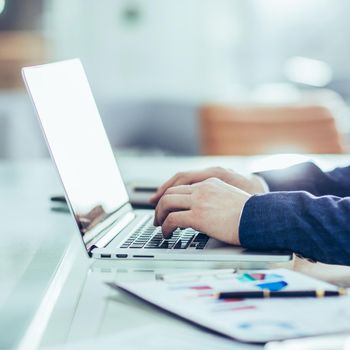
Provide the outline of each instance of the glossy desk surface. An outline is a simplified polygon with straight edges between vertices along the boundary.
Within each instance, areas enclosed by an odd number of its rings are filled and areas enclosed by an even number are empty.
[[[103,282],[119,279],[141,279],[154,278],[155,272],[172,271],[182,267],[174,264],[157,265],[151,268],[139,263],[113,262],[97,264],[87,257],[83,249],[70,215],[50,211],[49,195],[62,193],[62,188],[50,159],[43,159],[26,162],[0,162],[0,184],[1,234],[0,249],[1,253],[0,274],[0,349],[32,349],[66,345],[78,344],[88,338],[93,347],[111,342],[120,343],[120,348],[127,348],[123,342],[135,331],[141,337],[135,337],[129,347],[142,344],[144,349],[155,348],[144,336],[154,329],[154,335],[160,332],[162,336],[154,337],[158,344],[170,349],[181,346],[179,338],[187,339],[209,336],[208,347],[227,348],[226,339],[213,335],[130,297],[108,289]],[[234,168],[239,171],[250,171],[282,166],[305,159],[293,156],[271,157],[144,157],[120,156],[119,163],[124,179],[129,182],[137,181],[159,183],[180,170],[200,168],[217,165]],[[296,269],[321,278],[343,284],[350,280],[350,268],[317,264],[298,259],[293,263]],[[348,156],[309,156],[326,170],[335,166],[348,164]],[[230,340],[233,349],[251,349],[260,347],[238,343]],[[161,344],[165,339],[169,340],[166,347]],[[199,343],[198,348],[206,348]],[[197,348],[193,343],[190,348]],[[188,266],[193,269],[199,266]]]

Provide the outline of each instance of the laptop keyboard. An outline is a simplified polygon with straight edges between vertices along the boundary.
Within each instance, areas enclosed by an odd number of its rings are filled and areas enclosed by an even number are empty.
[[[185,249],[189,248],[200,249],[204,249],[209,239],[207,235],[194,230],[190,228],[174,231],[172,237],[168,239],[164,239],[160,227],[153,226],[152,221],[152,217],[123,242],[120,248],[124,248],[164,249]]]

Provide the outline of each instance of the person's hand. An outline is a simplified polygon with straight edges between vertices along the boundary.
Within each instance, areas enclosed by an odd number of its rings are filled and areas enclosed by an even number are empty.
[[[200,182],[210,178],[217,178],[233,186],[237,187],[250,194],[263,193],[268,191],[265,181],[259,176],[254,174],[244,175],[238,173],[232,170],[219,167],[213,167],[198,171],[180,172],[178,173],[163,184],[158,190],[150,199],[150,203],[156,204],[168,188],[183,185],[189,185]]]
[[[100,222],[106,215],[106,213],[104,209],[101,205],[96,205],[98,206],[93,207],[90,211],[84,214],[80,213],[76,214],[76,218],[79,224],[79,227],[82,233],[86,232]]]
[[[205,233],[214,238],[232,244],[239,245],[239,224],[241,213],[246,202],[251,195],[216,178],[211,178],[202,182],[191,185],[182,185],[168,188],[160,199],[156,208],[154,224],[162,226],[162,230],[164,238],[169,238],[173,232],[178,228],[185,228],[190,227],[198,231]]]

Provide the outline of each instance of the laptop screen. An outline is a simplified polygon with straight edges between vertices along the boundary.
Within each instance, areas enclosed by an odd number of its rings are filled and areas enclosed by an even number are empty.
[[[26,83],[35,106],[53,159],[56,165],[72,210],[85,244],[87,247],[89,233],[108,217],[128,202],[128,195],[113,154],[83,68],[79,59],[67,61],[22,69]]]

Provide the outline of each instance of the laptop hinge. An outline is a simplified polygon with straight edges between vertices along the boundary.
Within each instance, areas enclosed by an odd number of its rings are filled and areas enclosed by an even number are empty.
[[[120,232],[134,220],[136,216],[134,212],[132,211],[128,211],[123,215],[119,217],[117,221],[112,224],[112,225],[105,229],[103,234],[99,236],[100,237],[96,240],[92,241],[87,248],[90,254],[92,250],[96,248],[103,248],[107,246]]]

